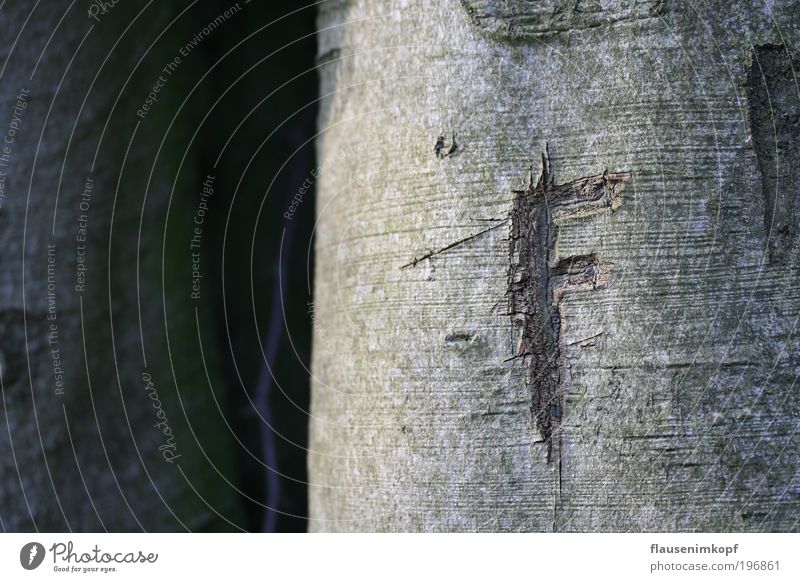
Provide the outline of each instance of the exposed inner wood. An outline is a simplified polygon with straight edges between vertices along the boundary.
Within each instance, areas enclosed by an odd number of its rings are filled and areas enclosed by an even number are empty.
[[[509,312],[513,321],[522,331],[517,354],[527,369],[532,398],[531,410],[543,442],[548,446],[548,462],[559,460],[560,426],[563,412],[564,384],[561,338],[561,298],[565,292],[594,289],[606,283],[610,277],[611,264],[600,262],[593,254],[555,259],[554,253],[559,221],[616,209],[622,202],[621,192],[631,173],[606,173],[556,185],[551,167],[547,147],[541,157],[541,168],[535,181],[532,169],[526,189],[517,191],[511,218],[509,283]]]

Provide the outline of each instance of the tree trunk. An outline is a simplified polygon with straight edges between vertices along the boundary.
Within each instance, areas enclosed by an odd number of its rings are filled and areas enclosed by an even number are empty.
[[[171,126],[175,112],[191,88],[185,77],[198,62],[188,57],[171,75],[163,70],[195,32],[184,20],[173,21],[181,7],[121,3],[90,16],[80,4],[0,2],[1,131],[4,139],[0,169],[0,236],[2,243],[0,297],[0,378],[3,384],[0,417],[0,525],[5,530],[74,531],[228,529],[238,518],[224,477],[229,459],[219,409],[211,391],[219,389],[214,350],[207,350],[203,361],[198,343],[206,313],[203,300],[192,300],[192,260],[189,244],[205,171],[197,166],[185,122]],[[139,114],[160,74],[169,78],[148,110]]]
[[[800,272],[800,154],[797,1],[737,2],[459,0],[375,2],[327,2],[319,16],[322,93],[313,358],[312,415],[309,462],[311,527],[316,530],[515,531],[796,531],[800,506],[798,415]]]

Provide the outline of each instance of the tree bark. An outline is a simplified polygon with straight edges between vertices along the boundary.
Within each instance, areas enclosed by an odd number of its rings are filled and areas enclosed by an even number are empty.
[[[800,275],[800,150],[797,1],[737,2],[463,0],[374,2],[327,2],[318,17],[322,90],[314,339],[309,471],[311,528],[315,530],[447,531],[797,531],[800,506],[798,411]]]

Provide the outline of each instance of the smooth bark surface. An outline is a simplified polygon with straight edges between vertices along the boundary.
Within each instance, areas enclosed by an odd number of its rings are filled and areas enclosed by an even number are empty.
[[[800,506],[798,415],[800,275],[797,46],[800,41],[797,1],[611,2],[463,0],[358,1],[325,3],[319,18],[322,95],[315,315],[310,453],[312,530],[514,531],[797,531]],[[514,217],[516,191],[535,190],[546,148],[554,187],[609,173],[630,173],[616,208],[561,216],[543,272],[561,282],[528,281],[545,289],[539,303],[558,336],[558,347],[547,347],[509,311],[516,287],[517,236],[533,250],[550,240]],[[537,367],[559,378],[547,435],[536,416]],[[604,280],[589,284],[590,263],[609,266]]]

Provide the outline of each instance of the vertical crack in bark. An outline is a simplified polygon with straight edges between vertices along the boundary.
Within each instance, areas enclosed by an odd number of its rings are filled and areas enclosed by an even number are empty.
[[[780,45],[753,46],[752,60],[746,83],[749,108],[749,116],[752,141],[762,179],[762,194],[765,205],[764,220],[768,254],[770,263],[787,265],[791,253],[796,244],[800,219],[800,170],[800,146],[798,139],[800,124],[800,103],[797,98],[797,85],[791,81],[794,77],[792,60],[785,47]]]
[[[561,424],[563,411],[564,383],[563,341],[561,337],[562,313],[561,300],[565,292],[594,289],[606,283],[610,277],[611,264],[599,261],[593,254],[556,259],[555,247],[560,221],[617,209],[622,202],[621,192],[631,173],[605,173],[557,185],[551,170],[548,150],[546,146],[541,158],[541,168],[535,181],[532,167],[527,188],[517,191],[512,210],[510,229],[510,265],[508,282],[509,312],[515,325],[522,330],[516,358],[521,358],[528,372],[528,381],[532,394],[531,411],[542,439],[548,448],[548,462],[557,461],[560,480],[561,456]]]

